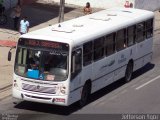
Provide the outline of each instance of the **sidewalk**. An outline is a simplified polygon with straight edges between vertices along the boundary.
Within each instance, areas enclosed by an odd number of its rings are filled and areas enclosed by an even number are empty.
[[[12,50],[12,58],[11,62],[8,62],[7,58],[10,47],[5,47],[7,46],[11,46],[17,42],[20,35],[17,31],[12,30],[13,26],[13,21],[9,16],[10,11],[7,12],[8,17],[8,21],[7,25],[3,26],[0,26],[0,44],[4,44],[0,46],[0,90],[12,84],[13,67],[15,54],[15,49]],[[30,31],[31,31],[45,27],[49,26],[50,25],[58,23],[59,7],[58,5],[52,2],[53,3],[42,3],[42,0],[41,2],[32,4],[25,6],[23,6],[22,11],[22,17],[23,15],[27,16],[30,22],[31,28],[30,26]],[[83,15],[83,11],[82,13],[83,8],[78,6],[67,5],[65,8],[65,15],[64,17],[65,21],[71,19],[78,17]],[[95,12],[101,10],[95,8],[94,11]]]

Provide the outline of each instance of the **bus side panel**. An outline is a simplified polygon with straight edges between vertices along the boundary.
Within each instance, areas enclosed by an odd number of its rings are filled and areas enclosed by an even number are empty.
[[[93,79],[92,86],[92,93],[104,87],[105,85],[104,84],[105,78],[107,71],[107,66],[106,68],[107,63],[106,58],[101,58],[103,59],[94,62],[93,65],[93,71],[92,75]]]
[[[71,81],[70,90],[69,100],[69,104],[71,104],[79,100],[80,100],[81,96],[81,93],[84,85],[87,80],[92,80],[92,63],[88,65],[87,65],[82,68],[83,70],[78,74],[80,75],[78,75]]]
[[[114,73],[114,81],[116,81],[123,77],[124,77],[126,69],[127,64],[130,58],[130,54],[129,56],[130,52],[130,49],[132,48],[127,48],[129,49],[120,50],[122,51],[117,52],[116,59],[116,66],[117,66]]]
[[[116,60],[116,64],[117,68],[115,70],[114,81],[116,81],[124,77],[125,75],[127,65],[131,59],[132,61],[133,59],[133,65],[134,63],[134,59],[136,55],[136,45],[133,45],[125,49],[118,52],[117,53]]]
[[[87,80],[92,80],[92,63],[88,65],[83,67],[82,70],[83,68],[82,72],[82,76],[81,85],[83,86]]]
[[[154,41],[152,39],[148,39],[148,40],[143,41],[139,43],[137,43],[137,47],[136,51],[137,55],[136,53],[135,63],[134,70],[138,70],[139,69],[145,65],[149,62],[150,62],[151,58],[152,50],[152,43],[153,45],[152,41]]]
[[[100,61],[101,63],[102,64],[98,63],[98,62],[93,65],[93,69],[94,67],[93,71],[95,72],[93,72],[94,80],[92,84],[92,93],[112,83],[113,81],[114,83],[113,79],[114,75],[114,70],[116,66],[115,65],[115,55],[117,54],[112,54],[114,55],[111,55],[107,57]]]
[[[143,66],[150,62],[151,62],[152,56],[152,50],[153,42],[153,38],[151,38],[146,40],[145,41],[145,47],[144,45],[145,48],[143,49],[147,50],[145,52],[145,56],[143,62]]]
[[[68,105],[70,105],[75,102],[79,100],[80,100],[81,96],[82,87],[80,87],[78,88],[73,91],[71,91],[68,97]]]

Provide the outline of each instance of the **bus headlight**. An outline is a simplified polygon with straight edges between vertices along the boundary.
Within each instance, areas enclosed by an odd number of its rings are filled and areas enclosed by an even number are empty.
[[[63,84],[62,86],[61,84],[60,91],[62,94],[66,94],[66,88]]]
[[[17,88],[18,87],[17,83],[13,83],[15,84],[13,86]]]
[[[14,80],[13,85],[15,88],[18,88],[18,85],[16,80]]]

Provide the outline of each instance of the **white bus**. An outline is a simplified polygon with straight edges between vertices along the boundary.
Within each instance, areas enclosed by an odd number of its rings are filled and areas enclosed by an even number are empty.
[[[113,8],[111,9],[103,10],[99,12],[84,16],[67,21],[22,35],[17,43],[13,81],[13,98],[20,100],[30,101],[44,103],[68,106],[78,101],[82,107],[85,105],[88,99],[89,95],[114,82],[122,78],[127,82],[131,80],[132,73],[145,65],[151,61],[152,55],[153,30],[154,16],[154,12],[129,8]]]

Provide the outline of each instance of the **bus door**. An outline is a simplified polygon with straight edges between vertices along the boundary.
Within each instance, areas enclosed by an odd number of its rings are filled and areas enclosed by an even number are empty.
[[[79,99],[81,94],[80,93],[81,89],[80,91],[80,86],[82,86],[81,83],[82,85],[81,81],[82,77],[82,71],[81,73],[82,69],[82,51],[81,49],[77,49],[72,52],[71,68],[71,79],[70,90],[72,93],[72,97],[74,101],[70,100],[73,102]]]

